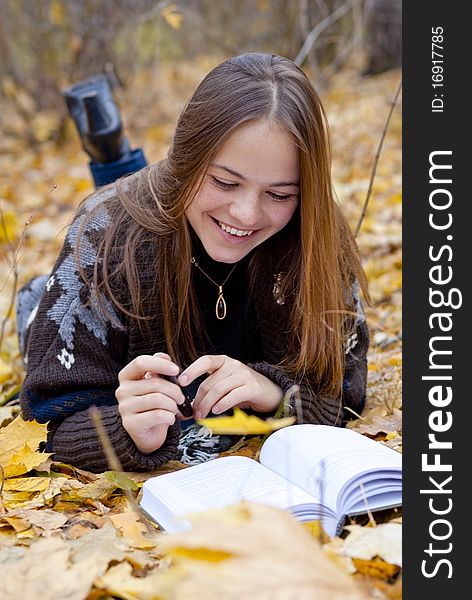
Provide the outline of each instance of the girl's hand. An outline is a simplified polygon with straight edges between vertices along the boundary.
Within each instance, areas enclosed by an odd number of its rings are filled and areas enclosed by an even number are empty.
[[[219,414],[235,406],[242,408],[251,408],[259,412],[269,412],[276,410],[283,398],[283,391],[278,385],[241,362],[224,355],[204,355],[191,364],[178,378],[179,384],[185,386],[204,373],[210,373],[209,377],[199,385],[197,394],[193,402],[194,418],[204,418],[210,413]]]
[[[178,404],[183,404],[184,398],[180,387],[158,375],[178,375],[179,367],[171,360],[170,356],[164,353],[158,353],[154,355],[141,355],[133,360],[119,372],[118,376],[120,384],[115,393],[118,403],[118,408],[124,427],[140,451],[144,453],[150,453],[161,447],[165,440],[169,426],[175,423],[178,412]]]

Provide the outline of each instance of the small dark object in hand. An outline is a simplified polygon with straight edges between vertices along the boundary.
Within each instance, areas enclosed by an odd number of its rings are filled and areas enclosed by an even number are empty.
[[[193,417],[192,399],[189,395],[187,391],[181,387],[178,381],[177,377],[170,375],[160,375],[164,378],[179,386],[184,394],[185,399],[183,403],[178,406],[179,410],[184,417]]]

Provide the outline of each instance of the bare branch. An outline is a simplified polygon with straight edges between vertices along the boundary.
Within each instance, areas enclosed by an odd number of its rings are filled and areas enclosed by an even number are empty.
[[[391,105],[382,133],[375,157],[371,172],[368,190],[361,214],[353,236],[357,237],[359,231],[366,213],[371,194],[372,192],[373,184],[383,144],[393,112],[398,100],[402,85],[402,80],[400,80],[396,93]]]
[[[4,233],[5,238],[12,253],[12,265],[4,283],[0,291],[4,288],[11,274],[13,273],[13,281],[10,302],[5,315],[0,326],[0,352],[4,339],[6,326],[14,307],[17,293],[18,283],[18,266],[21,259],[20,252],[24,243],[27,229],[33,219],[39,208],[40,207],[36,207],[25,224],[18,243],[16,249],[14,248],[11,240],[9,239],[3,212],[0,205],[0,225]],[[51,189],[49,190],[48,195],[56,189],[58,185],[53,185]]]
[[[294,61],[297,65],[301,66],[302,65],[317,39],[321,33],[336,21],[346,14],[350,9],[352,4],[352,0],[348,0],[332,13],[319,22],[310,32],[305,40]]]
[[[107,460],[110,470],[114,471],[117,473],[123,473],[123,469],[118,457],[115,452],[104,427],[100,412],[96,406],[91,406],[88,411],[98,434],[102,448]],[[127,489],[123,489],[123,492],[129,503],[133,511],[139,519],[145,525],[147,532],[153,536],[155,536],[155,531],[151,526],[148,520],[144,515],[131,491]]]

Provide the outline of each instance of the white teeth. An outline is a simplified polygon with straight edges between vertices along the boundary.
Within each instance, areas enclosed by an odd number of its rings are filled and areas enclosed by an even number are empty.
[[[229,228],[231,227],[227,226],[221,222],[218,222],[220,228],[227,232],[228,232],[239,237],[252,235],[253,231],[245,230],[238,230],[234,228]]]

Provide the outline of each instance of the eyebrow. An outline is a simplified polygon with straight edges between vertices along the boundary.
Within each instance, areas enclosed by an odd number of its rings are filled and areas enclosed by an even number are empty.
[[[230,174],[247,182],[247,179],[243,176],[237,172],[223,165],[215,163],[209,165],[226,171]],[[285,182],[281,181],[283,182],[279,182],[268,184],[269,187],[280,187],[295,186],[299,187],[299,182]]]

